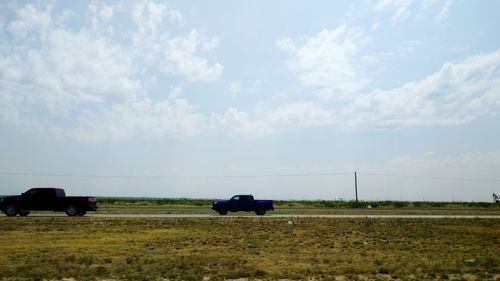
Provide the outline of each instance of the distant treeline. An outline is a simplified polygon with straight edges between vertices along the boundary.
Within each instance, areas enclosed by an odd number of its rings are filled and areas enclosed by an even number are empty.
[[[322,200],[320,201],[277,201],[275,205],[287,207],[302,207],[300,206],[309,207],[334,208],[353,208],[357,207],[362,208],[426,208],[431,207],[435,208],[452,207],[474,207],[489,208],[495,205],[487,202],[447,202],[425,201],[393,201],[389,200],[379,201],[359,201],[357,204],[355,200],[349,201],[336,201]]]
[[[98,204],[123,205],[155,205],[162,206],[166,205],[181,206],[211,206],[213,200],[209,199],[199,199],[177,198],[155,198],[125,197],[97,197]]]
[[[211,206],[213,199],[207,199],[172,198],[139,198],[133,197],[129,198],[119,197],[98,197],[97,199],[99,204],[112,205],[129,205],[164,206],[187,206],[204,207]],[[425,201],[396,201],[387,200],[383,201],[359,201],[357,206],[360,208],[436,208],[470,207],[490,208],[499,205],[486,202],[447,202]],[[324,200],[276,200],[274,203],[275,207],[294,208],[356,208],[356,201]]]

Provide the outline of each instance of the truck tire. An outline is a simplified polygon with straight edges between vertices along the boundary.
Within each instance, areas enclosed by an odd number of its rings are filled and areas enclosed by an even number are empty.
[[[86,213],[86,211],[84,210],[79,210],[77,213],[78,216],[84,216]]]
[[[10,205],[5,208],[4,213],[8,216],[16,216],[18,212],[16,207],[14,205]]]
[[[28,216],[30,213],[30,211],[19,211],[19,215],[25,217],[23,216]]]
[[[71,205],[66,208],[65,212],[67,215],[68,216],[73,217],[71,216],[76,216],[77,214],[77,208],[75,206]]]
[[[227,215],[228,211],[228,210],[224,208],[220,208],[219,210],[218,208],[218,213],[221,215]]]
[[[255,211],[256,214],[260,216],[265,215],[266,211],[264,208],[257,208]]]

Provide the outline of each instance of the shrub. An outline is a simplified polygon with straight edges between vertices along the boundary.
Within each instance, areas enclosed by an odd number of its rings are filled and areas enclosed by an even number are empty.
[[[394,207],[399,208],[407,207],[409,204],[409,202],[399,201],[395,201],[394,203]]]

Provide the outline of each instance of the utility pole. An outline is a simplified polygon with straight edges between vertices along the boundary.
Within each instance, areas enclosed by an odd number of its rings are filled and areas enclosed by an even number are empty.
[[[355,184],[355,188],[356,204],[356,208],[358,208],[358,198],[357,183],[357,174],[355,170],[354,174]]]

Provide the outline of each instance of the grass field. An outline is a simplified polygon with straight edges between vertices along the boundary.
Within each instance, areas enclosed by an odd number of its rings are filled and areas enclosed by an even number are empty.
[[[370,215],[458,215],[477,216],[500,215],[500,208],[407,208],[403,209],[387,208],[368,209],[366,208],[353,209],[341,208],[278,208],[273,211],[268,212],[265,216],[280,215]],[[216,213],[208,207],[176,206],[135,206],[131,207],[117,206],[100,206],[97,214],[211,214],[216,215]],[[231,216],[235,215],[240,216],[255,216],[253,212],[239,212],[227,214]],[[46,212],[35,212],[38,213],[48,213]]]
[[[296,218],[292,219],[248,217],[243,218],[167,219],[137,219],[73,218],[60,217],[54,218],[14,218],[0,217],[0,280],[54,280],[66,278],[82,280],[218,280],[242,278],[268,280],[284,279],[291,280],[332,280],[336,278],[342,280],[500,280],[500,219],[350,219]]]

